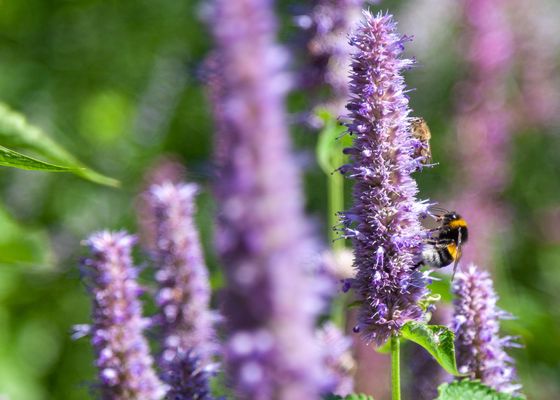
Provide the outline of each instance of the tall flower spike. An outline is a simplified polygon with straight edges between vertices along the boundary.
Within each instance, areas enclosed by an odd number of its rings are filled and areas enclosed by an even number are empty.
[[[320,258],[310,234],[310,227],[304,216],[302,191],[295,161],[291,154],[291,146],[284,108],[285,92],[291,83],[283,71],[286,55],[275,43],[276,25],[271,0],[215,0],[211,27],[215,37],[221,69],[218,77],[221,96],[213,98],[220,103],[214,105],[217,133],[217,148],[221,149],[217,162],[219,168],[216,189],[219,211],[217,235],[217,248],[224,266],[227,283],[224,293],[223,307],[229,330],[226,358],[228,374],[240,399],[269,400],[318,399],[322,386],[324,374],[319,346],[315,336],[314,323],[321,306],[321,300],[317,291],[324,284],[313,276],[315,264]]]
[[[97,357],[96,365],[99,370],[99,384],[102,400],[128,400],[135,399],[158,400],[163,398],[166,392],[165,386],[160,382],[152,368],[153,362],[147,342],[142,333],[146,323],[141,314],[141,304],[138,298],[140,289],[136,281],[137,271],[133,266],[131,258],[131,250],[136,238],[123,232],[110,233],[106,231],[92,234],[85,242],[92,255],[84,261],[83,268],[93,300],[93,323],[91,328],[92,342]]]
[[[353,207],[343,215],[346,236],[353,239],[355,258],[354,265],[358,273],[352,285],[361,304],[356,330],[360,331],[367,342],[374,341],[381,345],[408,320],[419,320],[424,313],[417,303],[427,292],[422,274],[412,270],[425,233],[419,222],[420,213],[426,211],[426,205],[416,200],[417,186],[410,174],[421,168],[420,161],[413,157],[414,150],[421,144],[411,136],[408,117],[410,111],[405,93],[405,86],[401,71],[410,67],[413,61],[400,57],[408,38],[398,35],[392,16],[379,14],[375,17],[368,12],[364,12],[365,20],[349,41],[357,50],[353,55],[352,71],[350,88],[353,96],[347,107],[350,112],[349,133],[354,136],[353,147],[345,150],[351,155],[351,164],[341,167],[341,172],[355,180]]]
[[[205,264],[197,230],[194,222],[196,185],[192,184],[174,184],[167,182],[162,184],[152,186],[148,193],[148,200],[156,229],[155,251],[156,269],[156,279],[159,286],[156,296],[156,302],[159,308],[158,322],[161,329],[161,353],[158,360],[163,380],[170,386],[169,397],[176,400],[196,399],[203,400],[211,398],[208,381],[213,369],[212,358],[216,350],[215,336],[213,326],[214,317],[209,309],[211,293],[207,269]]]
[[[457,274],[453,286],[453,291],[456,296],[454,304],[455,312],[453,323],[456,334],[456,343],[457,359],[460,372],[469,374],[471,378],[475,378],[501,392],[515,394],[521,389],[521,385],[515,383],[516,375],[513,360],[504,350],[505,347],[515,347],[511,337],[499,337],[499,320],[510,315],[500,310],[496,305],[498,298],[494,291],[492,279],[487,271],[479,271],[472,263],[465,271]]]
[[[372,2],[365,0],[317,0],[309,17],[310,28],[312,36],[308,42],[307,46],[311,59],[312,71],[307,74],[312,75],[312,80],[318,80],[327,84],[331,90],[331,97],[327,105],[337,117],[344,112],[344,108],[350,97],[348,85],[351,53],[352,49],[348,42],[348,35],[353,26],[360,22],[361,11],[365,3]]]
[[[328,392],[341,396],[346,396],[352,394],[354,387],[354,383],[353,374],[355,366],[355,361],[352,355],[352,339],[348,337],[332,322],[328,321],[321,328],[317,330],[317,336],[323,348],[325,356],[325,364],[327,368],[332,382]]]

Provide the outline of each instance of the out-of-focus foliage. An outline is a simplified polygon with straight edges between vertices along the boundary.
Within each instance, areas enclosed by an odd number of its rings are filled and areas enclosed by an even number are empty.
[[[208,183],[213,173],[211,158],[212,129],[209,109],[199,77],[200,64],[212,45],[199,17],[205,14],[206,2],[183,1],[17,0],[3,2],[0,14],[0,100],[25,114],[31,123],[42,128],[85,164],[122,182],[122,189],[99,186],[68,174],[51,174],[0,168],[0,346],[0,395],[9,394],[12,400],[87,399],[93,378],[92,351],[87,340],[72,342],[69,335],[71,325],[89,321],[89,302],[76,267],[81,253],[79,242],[91,232],[103,228],[127,228],[135,231],[134,197],[144,186],[143,176],[164,154],[175,153],[186,166],[188,178],[202,184],[204,190],[198,201],[198,223],[215,287],[222,284],[212,247],[213,205]],[[514,209],[509,231],[499,238],[492,269],[501,306],[518,318],[505,323],[505,333],[519,335],[526,348],[513,351],[528,398],[553,399],[560,390],[560,291],[560,179],[560,138],[557,127],[535,129],[524,128],[515,135],[512,159],[512,176],[503,200]],[[410,94],[413,110],[428,121],[432,132],[433,159],[441,165],[418,174],[422,196],[438,200],[445,198],[456,177],[452,149],[463,144],[454,137],[452,120],[457,84],[464,76],[457,45],[458,32],[453,1],[421,0],[412,2],[384,1],[381,8],[395,12],[400,31],[416,36],[408,51],[419,60],[419,66],[407,74],[408,83],[417,90]],[[294,139],[301,151],[301,166],[306,169],[307,206],[327,239],[325,176],[313,158],[317,135],[295,124]],[[293,41],[297,36],[289,14],[297,13],[305,2],[279,1],[283,41]],[[308,106],[306,93],[293,93],[289,108],[297,114]],[[516,82],[512,81],[511,91],[518,90]]]
[[[71,172],[86,179],[102,184],[113,186],[118,186],[118,181],[102,175],[86,167],[67,151],[59,145],[40,129],[28,123],[24,117],[0,102],[0,142],[6,146],[27,149],[60,165],[55,165],[29,157],[6,148],[0,148],[0,165],[32,170]]]

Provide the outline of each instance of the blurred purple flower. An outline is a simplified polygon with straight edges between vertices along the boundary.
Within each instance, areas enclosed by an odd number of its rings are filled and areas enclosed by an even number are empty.
[[[351,156],[351,164],[341,167],[341,172],[356,181],[354,187],[354,206],[343,217],[346,235],[353,240],[357,273],[353,286],[362,305],[359,314],[357,327],[367,342],[374,341],[381,345],[408,320],[419,320],[424,313],[417,302],[427,293],[425,280],[421,273],[411,270],[419,253],[425,233],[419,222],[420,213],[426,211],[426,205],[416,199],[418,188],[410,174],[421,168],[420,161],[413,158],[414,148],[420,144],[411,136],[408,117],[410,111],[405,93],[405,83],[400,71],[410,68],[413,61],[401,57],[407,37],[398,35],[393,16],[379,14],[375,17],[368,12],[364,12],[365,20],[351,39],[351,44],[358,50],[353,56],[351,83],[350,87],[353,96],[347,107],[350,112],[349,134],[354,135],[353,147],[346,150]]]
[[[84,260],[82,269],[87,281],[93,300],[93,323],[90,330],[93,346],[97,357],[96,365],[99,370],[99,386],[102,400],[123,400],[138,399],[155,400],[162,399],[166,392],[165,386],[160,382],[152,368],[153,361],[150,355],[148,344],[142,333],[147,323],[142,317],[141,303],[137,297],[141,291],[136,281],[137,271],[132,264],[131,250],[136,238],[123,232],[112,233],[106,231],[92,234],[85,242],[91,253],[91,257]]]
[[[354,383],[353,374],[355,367],[355,362],[352,355],[352,339],[348,337],[335,325],[331,322],[326,322],[317,332],[318,339],[323,348],[325,363],[329,373],[329,376],[332,382],[328,390],[329,393],[333,393],[340,396],[346,396],[352,393],[354,388]]]
[[[529,124],[541,127],[548,127],[559,124],[560,118],[558,111],[560,107],[560,77],[558,72],[560,67],[558,60],[560,41],[560,31],[558,23],[559,3],[553,0],[537,0],[529,2],[525,0],[513,0],[507,2],[508,9],[512,15],[512,26],[523,27],[523,29],[513,29],[516,62],[520,75],[520,91],[521,99],[516,121],[517,127]]]
[[[215,335],[213,325],[215,318],[209,309],[211,293],[207,269],[204,260],[197,229],[193,219],[196,211],[195,198],[198,188],[193,184],[175,184],[168,182],[150,187],[147,197],[156,228],[155,257],[157,271],[156,277],[159,287],[155,297],[159,310],[157,321],[161,331],[161,353],[158,360],[163,380],[170,386],[169,397],[175,399],[211,399],[208,379],[215,369],[211,359],[216,351]]]
[[[309,30],[310,38],[307,43],[307,48],[310,58],[310,68],[303,77],[304,84],[311,82],[325,83],[331,88],[330,100],[327,106],[335,116],[343,115],[345,106],[350,97],[349,85],[349,78],[352,48],[348,42],[348,37],[352,28],[359,23],[363,6],[371,1],[365,0],[317,0],[309,16],[299,17],[300,26]]]
[[[229,376],[239,397],[246,399],[317,399],[325,382],[320,349],[314,334],[315,319],[322,306],[319,290],[325,286],[316,275],[316,268],[320,258],[304,216],[301,185],[291,147],[284,108],[285,92],[292,83],[283,71],[287,55],[275,44],[276,26],[271,0],[215,0],[210,26],[215,37],[220,68],[218,87],[220,96],[213,96],[216,122],[218,178],[216,192],[219,207],[217,237],[217,249],[223,262],[227,282],[222,303],[229,330],[229,338],[225,355]]]
[[[515,383],[516,375],[513,360],[504,350],[505,347],[516,347],[511,337],[499,337],[499,320],[510,316],[496,306],[498,298],[494,291],[492,279],[487,271],[479,271],[472,263],[466,270],[457,274],[453,286],[453,291],[456,296],[454,303],[455,312],[453,321],[454,329],[456,333],[456,348],[459,371],[468,374],[474,379],[479,379],[486,384],[501,392],[516,394],[521,388],[521,384]]]
[[[459,177],[458,194],[453,202],[454,206],[469,222],[470,238],[468,246],[469,250],[464,252],[463,262],[467,263],[474,260],[481,264],[490,265],[491,251],[490,247],[500,228],[507,227],[507,211],[499,200],[499,196],[506,186],[510,175],[508,158],[510,153],[513,114],[508,105],[507,85],[513,63],[513,36],[507,17],[507,2],[503,0],[463,0],[462,5],[465,24],[463,36],[463,53],[468,73],[466,80],[458,88],[459,101],[456,122]]]
[[[135,199],[135,207],[139,232],[139,241],[142,246],[150,252],[154,252],[156,247],[156,225],[155,217],[151,211],[151,206],[148,202],[148,197],[143,194],[153,185],[168,182],[177,183],[184,180],[187,172],[178,156],[171,154],[165,154],[158,157],[147,169],[142,178],[141,191],[142,194]]]

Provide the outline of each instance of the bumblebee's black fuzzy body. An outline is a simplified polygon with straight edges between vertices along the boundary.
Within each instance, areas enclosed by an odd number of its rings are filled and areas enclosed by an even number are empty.
[[[454,212],[450,212],[436,218],[441,220],[441,225],[435,230],[435,234],[430,238],[426,240],[425,244],[422,250],[421,259],[413,268],[417,268],[423,265],[433,268],[441,268],[449,265],[454,262],[457,263],[461,256],[461,247],[468,239],[468,229],[466,221],[458,214]]]

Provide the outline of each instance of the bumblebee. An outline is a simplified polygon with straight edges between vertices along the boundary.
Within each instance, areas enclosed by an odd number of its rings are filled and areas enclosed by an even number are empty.
[[[428,164],[432,162],[432,156],[430,144],[431,132],[426,122],[423,118],[419,117],[415,117],[410,119],[410,127],[412,136],[420,142],[420,147],[415,150],[414,157],[416,158],[420,158],[422,164]]]
[[[468,228],[465,219],[455,212],[446,212],[443,214],[433,216],[440,224],[438,227],[429,231],[430,235],[425,241],[421,256],[421,261],[414,266],[415,269],[423,265],[434,268],[442,268],[454,262],[452,280],[454,277],[458,262],[462,255],[462,245],[466,243],[468,239]]]

